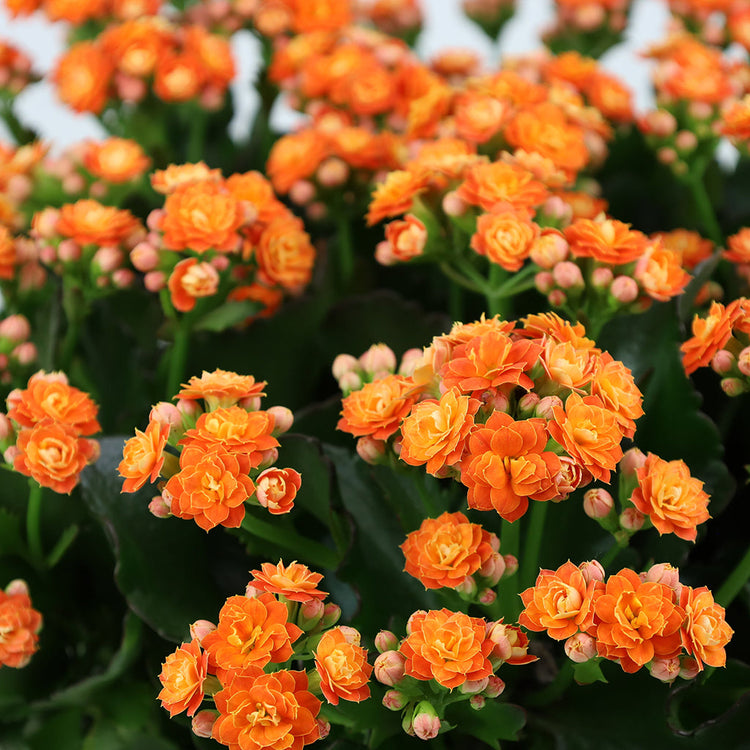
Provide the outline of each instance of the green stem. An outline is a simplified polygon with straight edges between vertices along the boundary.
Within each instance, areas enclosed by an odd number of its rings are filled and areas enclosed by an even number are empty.
[[[191,319],[189,315],[183,315],[177,322],[174,340],[169,357],[169,368],[167,382],[167,399],[171,399],[178,391],[185,376],[185,369],[188,352],[191,329]]]
[[[723,234],[719,224],[709,195],[705,188],[704,177],[708,162],[705,157],[694,162],[684,179],[690,190],[693,198],[700,223],[707,236],[714,242],[717,247],[721,247],[724,243]]]
[[[416,487],[418,493],[424,509],[428,517],[435,517],[439,514],[439,510],[434,501],[433,498],[425,484],[428,475],[415,472],[410,472],[413,478],[413,482]]]
[[[188,140],[186,148],[186,161],[190,163],[195,163],[201,160],[204,152],[207,119],[205,113],[201,110],[197,108],[190,113],[190,119],[188,127]]]
[[[716,594],[715,601],[726,609],[747,583],[750,578],[750,547]]]
[[[624,544],[618,541],[615,541],[610,548],[602,557],[599,561],[606,572],[620,552],[627,547],[627,540]]]
[[[318,568],[333,570],[338,566],[339,561],[335,552],[323,545],[305,538],[289,528],[283,528],[259,519],[247,513],[241,525],[243,530],[255,537],[292,551],[303,560]]]
[[[491,262],[488,282],[485,294],[487,305],[487,311],[490,316],[498,315],[505,320],[507,319],[510,311],[507,296],[501,292],[507,282],[508,272],[497,264]]]
[[[520,612],[520,603],[518,595],[518,577],[513,577],[500,582],[498,597],[503,615],[507,621],[515,622]],[[511,523],[503,519],[501,530],[501,554],[506,555],[512,555],[518,558],[520,546],[521,519]]]
[[[29,479],[29,493],[26,522],[27,528],[27,542],[32,564],[36,568],[40,570],[45,567],[45,559],[41,535],[41,507],[43,490],[40,484],[33,479]]]
[[[338,242],[338,265],[341,283],[343,287],[347,286],[351,280],[354,268],[354,258],[351,227],[350,221],[344,210],[339,209],[337,216]]]
[[[460,285],[448,283],[449,288],[448,292],[449,296],[448,303],[449,313],[453,322],[462,321],[463,319],[463,291]]]
[[[62,305],[66,320],[66,328],[60,353],[59,366],[65,372],[69,371],[71,366],[80,335],[82,324],[87,312],[87,305],[80,288],[77,284],[68,282],[63,276]]]
[[[549,502],[533,501],[530,513],[530,523],[526,535],[520,569],[520,589],[523,590],[533,585],[539,571],[539,554],[541,549],[545,520]]]
[[[446,262],[442,262],[439,266],[443,274],[460,286],[476,293],[482,294],[484,293],[484,289],[480,287],[473,281],[469,279]]]

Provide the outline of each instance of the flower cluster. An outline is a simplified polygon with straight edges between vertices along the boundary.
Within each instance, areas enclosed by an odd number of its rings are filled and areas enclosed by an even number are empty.
[[[281,560],[277,565],[266,563],[253,572],[245,596],[231,596],[221,609],[217,626],[204,620],[191,625],[191,641],[183,644],[164,661],[160,678],[163,688],[158,697],[171,716],[186,711],[193,719],[193,730],[198,736],[211,737],[234,750],[271,747],[301,747],[324,737],[331,727],[318,716],[323,700],[334,706],[341,700],[359,702],[370,696],[368,683],[373,667],[367,663],[367,651],[360,644],[360,634],[349,626],[335,626],[341,612],[337,604],[323,604],[327,593],[317,588],[322,576],[295,562],[285,566]],[[315,666],[306,672],[288,669],[293,660],[312,659]],[[198,710],[206,696],[211,696],[217,710]]]
[[[641,395],[628,368],[594,345],[580,324],[571,325],[552,313],[526,317],[522,329],[497,317],[468,324],[456,324],[449,334],[436,337],[419,360],[411,362],[411,376],[390,374],[367,383],[344,398],[338,428],[359,438],[358,453],[378,462],[388,453],[413,466],[425,465],[427,472],[436,476],[452,476],[467,487],[469,508],[494,510],[511,523],[525,514],[530,501],[558,501],[596,479],[606,483],[622,456],[621,441],[635,433],[635,420],[642,414]]]
[[[0,246],[5,245],[9,236],[6,231],[19,230],[27,224],[25,202],[31,192],[33,183],[33,172],[45,156],[47,147],[39,142],[17,146],[0,142]],[[3,259],[2,265],[5,265],[5,249],[2,253]]]
[[[0,321],[0,384],[7,385],[18,381],[23,374],[27,372],[37,358],[37,349],[34,343],[29,340],[31,329],[30,323],[25,316],[17,314],[4,317]]]
[[[0,92],[7,92],[14,97],[31,83],[38,81],[39,77],[32,72],[32,61],[26,54],[13,45],[0,39]]]
[[[61,372],[47,373],[40,371],[30,377],[26,389],[15,389],[7,397],[7,415],[2,415],[2,444],[5,460],[17,471],[32,478],[42,486],[50,488],[56,492],[69,494],[78,483],[81,471],[99,457],[99,443],[87,437],[101,430],[97,417],[98,407],[87,394],[69,385],[66,375]]]
[[[705,587],[694,589],[679,582],[679,571],[666,563],[656,564],[640,575],[627,567],[605,579],[603,567],[596,561],[575,565],[569,561],[556,570],[541,570],[534,586],[521,593],[525,608],[519,619],[520,624],[533,631],[544,631],[555,640],[565,640],[565,653],[577,664],[597,658],[618,662],[625,672],[635,672],[645,665],[657,679],[672,682],[678,675],[689,680],[706,666],[725,666],[726,657],[724,649],[733,632],[724,619],[724,608],[715,603],[712,593]]]
[[[380,631],[375,642],[380,654],[375,661],[374,673],[377,680],[390,688],[382,700],[388,709],[403,711],[403,728],[407,733],[423,739],[431,739],[450,727],[443,716],[447,704],[461,700],[469,701],[474,709],[479,710],[484,707],[486,700],[498,697],[504,690],[504,681],[494,674],[503,664],[520,665],[535,661],[537,657],[528,654],[528,639],[518,626],[504,624],[502,620],[489,621],[444,608],[440,610],[418,611],[411,615],[406,628],[407,636],[400,641],[392,631]]]
[[[9,583],[4,591],[0,590],[0,639],[0,667],[22,668],[28,664],[34,653],[38,650],[39,632],[42,626],[42,615],[32,607],[28,587],[25,581],[18,579]]]
[[[118,471],[124,480],[122,492],[135,492],[148,483],[156,483],[161,494],[153,498],[150,509],[158,517],[174,516],[193,520],[206,531],[220,525],[231,528],[239,527],[245,515],[247,501],[265,507],[272,515],[291,512],[302,479],[297,471],[273,466],[278,457],[278,436],[291,428],[293,417],[288,409],[278,406],[265,410],[259,409],[265,382],[258,382],[252,377],[218,369],[191,378],[176,395],[177,405],[161,402],[153,407],[145,431],[136,430],[135,436],[126,442]]]
[[[104,20],[110,18],[121,20],[136,18],[145,15],[153,15],[159,11],[163,0],[82,0],[78,2],[70,2],[66,0],[5,0],[5,6],[13,17],[26,16],[40,10],[45,14],[49,21],[55,22],[62,21],[75,25],[80,25],[92,20]]]

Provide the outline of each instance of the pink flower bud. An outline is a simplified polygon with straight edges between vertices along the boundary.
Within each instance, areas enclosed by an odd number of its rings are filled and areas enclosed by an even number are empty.
[[[17,174],[10,177],[7,181],[5,187],[5,191],[7,195],[13,203],[18,204],[23,202],[28,198],[32,191],[33,187],[33,181],[27,175]]]
[[[278,448],[273,447],[261,452],[261,458],[257,468],[264,469],[271,467],[277,462],[279,453],[278,452]],[[261,494],[257,494],[258,498],[262,505],[267,506],[261,498]],[[290,469],[289,471],[294,471]]]
[[[381,463],[385,455],[386,445],[385,441],[375,439],[369,436],[364,436],[358,439],[356,446],[357,453],[362,460],[369,464],[374,465]]]
[[[53,265],[57,259],[57,250],[53,245],[44,244],[39,247],[39,258],[41,262],[47,265]]]
[[[454,191],[449,191],[444,197],[442,203],[443,210],[446,215],[452,217],[460,217],[466,212],[467,206],[466,202]]]
[[[693,101],[688,104],[688,112],[692,118],[706,120],[713,117],[713,106],[707,102]],[[722,40],[710,43],[719,45],[723,44],[723,38]],[[719,28],[719,33],[723,36],[723,29]],[[704,33],[706,30],[704,27]]]
[[[588,661],[597,655],[596,641],[593,637],[585,633],[577,633],[566,640],[564,644],[564,649],[567,656],[575,663],[582,663]]]
[[[361,634],[357,629],[346,625],[339,625],[338,629],[345,639],[346,643],[359,646],[361,642]]]
[[[643,124],[648,132],[661,137],[665,137],[673,134],[676,130],[677,126],[677,122],[674,116],[667,110],[660,109],[646,113]]]
[[[554,289],[555,281],[551,272],[547,271],[543,271],[536,274],[534,278],[536,288],[540,293],[545,294],[549,293]]]
[[[118,289],[124,289],[132,286],[135,280],[135,274],[129,269],[123,268],[119,268],[112,273],[112,281],[114,286]]]
[[[675,144],[677,148],[682,151],[691,151],[696,148],[698,142],[696,135],[691,131],[683,130],[678,132],[675,138]]]
[[[336,157],[330,157],[321,163],[317,170],[316,176],[319,183],[323,186],[329,188],[339,187],[345,183],[349,177],[350,171],[348,165],[343,160]]]
[[[103,246],[98,249],[93,257],[93,263],[98,266],[99,270],[104,273],[110,273],[122,265],[124,258],[123,252],[119,248],[111,246]]]
[[[374,663],[374,673],[377,680],[383,684],[389,686],[394,686],[404,678],[405,674],[404,666],[407,659],[400,652],[393,650],[382,652],[377,658]]]
[[[737,367],[742,374],[746,376],[750,376],[750,347],[745,347],[739,354],[737,358]],[[715,355],[714,360],[722,352],[730,353],[725,350],[721,350]]]
[[[391,689],[386,692],[382,700],[383,705],[388,709],[392,711],[398,711],[404,709],[409,702],[409,699],[402,693],[397,690]]]
[[[484,695],[489,698],[497,698],[502,694],[505,688],[505,684],[502,679],[493,674],[488,677],[488,684],[484,691]]]
[[[485,707],[486,703],[486,698],[482,695],[473,695],[469,700],[469,704],[471,708],[478,711]]]
[[[289,408],[282,406],[273,406],[266,410],[268,414],[274,416],[274,426],[272,435],[276,437],[287,432],[292,427],[294,420],[294,416],[292,412]]]
[[[690,680],[695,678],[700,673],[700,669],[697,660],[692,657],[683,656],[681,660],[681,665],[679,675],[682,679]]]
[[[638,297],[639,292],[637,283],[632,277],[621,275],[615,278],[612,283],[609,290],[611,296],[616,300],[622,304],[629,304],[635,301]]]
[[[535,410],[537,406],[541,401],[540,396],[532,391],[523,395],[518,402],[518,408],[521,416],[523,417],[530,416]]]
[[[554,395],[550,396],[546,396],[542,398],[536,408],[535,412],[536,416],[549,420],[554,419],[554,408],[558,407],[562,408],[563,404],[562,400],[559,396]]]
[[[361,368],[366,372],[370,373],[383,372],[392,373],[396,370],[397,361],[394,352],[385,344],[373,344],[365,353],[360,356],[358,361]]]
[[[165,288],[167,278],[165,273],[161,271],[150,271],[145,274],[144,279],[144,285],[147,290],[155,294]]]
[[[163,220],[166,215],[165,211],[162,209],[154,209],[149,214],[146,220],[146,222],[148,229],[154,232],[159,232],[161,229]]]
[[[552,289],[549,293],[547,297],[549,304],[553,307],[561,307],[566,304],[567,300],[567,296],[562,289]]]
[[[263,590],[256,587],[251,582],[246,585],[245,592],[245,598],[254,598],[258,596],[263,593]]]
[[[198,737],[209,739],[212,735],[213,726],[219,715],[218,711],[206,709],[198,712],[193,716],[191,727],[194,734]]]
[[[652,565],[643,575],[643,580],[647,582],[654,582],[661,583],[672,589],[678,594],[680,593],[682,586],[679,579],[679,569],[673,566],[669,563],[660,563]]]
[[[308,219],[314,222],[324,220],[328,214],[328,209],[324,203],[320,201],[316,201],[307,205],[306,214]]]
[[[178,399],[175,405],[178,411],[185,417],[197,417],[201,411],[197,402],[191,399]]]
[[[159,256],[158,250],[148,242],[144,241],[138,243],[130,252],[129,256],[132,264],[138,271],[145,272],[153,271],[158,266]]]
[[[210,262],[211,265],[216,271],[221,272],[225,271],[230,265],[230,261],[228,257],[224,255],[217,255],[212,258]]]
[[[626,451],[619,463],[619,471],[627,478],[635,478],[637,470],[641,468],[645,464],[647,457],[639,448],[633,447]]]
[[[160,402],[153,406],[148,417],[150,422],[156,422],[162,425],[168,425],[172,428],[182,429],[183,421],[183,416],[176,406],[167,402]]]
[[[392,631],[386,630],[382,630],[375,636],[375,646],[379,653],[383,653],[392,650],[397,650],[399,642],[397,636]]]
[[[584,280],[580,269],[577,264],[571,261],[563,261],[556,264],[552,270],[553,277],[557,285],[563,289],[577,289],[584,286]]]
[[[10,420],[5,413],[0,413],[0,442],[6,441],[13,436],[14,432],[12,424]]]
[[[407,377],[411,376],[422,359],[423,355],[423,351],[421,349],[413,348],[408,350],[402,355],[401,362],[398,369],[398,374]]]
[[[487,606],[493,603],[497,598],[497,594],[493,589],[489,588],[481,589],[477,594],[477,599],[480,604]]]
[[[169,503],[163,495],[159,495],[154,497],[153,497],[148,507],[149,510],[155,517],[163,519],[169,517],[171,514],[171,507]]]
[[[0,338],[4,338],[9,340],[14,343],[19,343],[28,339],[30,335],[31,331],[30,323],[25,316],[18,314],[13,314],[0,321]]]
[[[550,219],[557,221],[569,220],[572,214],[572,208],[563,200],[558,196],[550,196],[544,203],[542,207],[542,213]]]
[[[357,358],[349,354],[338,354],[334,360],[332,366],[332,373],[335,379],[338,381],[346,374],[350,372],[357,372],[360,368],[360,364]]]
[[[5,589],[5,593],[9,596],[18,595],[22,595],[29,596],[29,587],[25,580],[21,579],[14,579],[8,583]]]
[[[37,359],[37,349],[34,343],[29,341],[18,344],[12,351],[11,355],[20,365],[25,366],[30,364]]]
[[[331,723],[319,717],[316,721],[318,726],[319,733],[319,737],[321,740],[326,738],[330,733],[331,727]]]
[[[488,558],[480,568],[478,573],[486,582],[488,586],[495,586],[503,576],[506,570],[505,558],[496,552]]]
[[[59,209],[48,207],[37,213],[33,216],[31,235],[36,238],[41,239],[51,239],[57,236],[57,225],[60,215]]]
[[[341,608],[337,605],[333,603],[325,604],[323,616],[321,620],[321,625],[322,629],[328,629],[337,623],[341,616]]]
[[[16,456],[20,454],[20,449],[14,445],[12,445],[5,450],[3,454],[3,458],[6,463],[12,465]]]
[[[569,244],[561,233],[555,230],[545,230],[533,243],[530,250],[530,260],[542,268],[549,270],[568,257],[569,249]]]
[[[304,631],[309,631],[315,628],[321,620],[324,614],[325,606],[319,599],[312,599],[301,604],[299,610],[297,621],[297,625]]]
[[[238,405],[239,406],[249,412],[258,411],[261,407],[262,400],[260,396],[249,396],[239,400]]]
[[[503,556],[505,564],[505,570],[504,577],[508,577],[514,575],[518,571],[519,563],[517,557],[513,555],[509,554]]]
[[[135,103],[144,98],[147,92],[147,88],[145,82],[139,78],[118,72],[115,76],[114,82],[118,97],[124,102]]]
[[[583,502],[584,511],[589,518],[596,519],[602,519],[608,517],[614,509],[614,501],[610,493],[601,488],[589,489],[584,495]]]
[[[412,726],[415,736],[423,740],[427,740],[435,738],[440,733],[441,724],[440,720],[432,704],[427,701],[422,701],[416,706],[412,720]]]
[[[649,669],[652,676],[661,681],[669,683],[673,682],[680,673],[681,669],[680,661],[679,657],[668,658],[656,657],[649,663]]]
[[[107,184],[101,181],[94,181],[89,187],[89,193],[90,197],[98,199],[102,199],[106,196],[108,192],[108,188]]]
[[[506,393],[490,390],[481,394],[480,399],[482,401],[492,410],[507,413],[510,407],[510,400]]]
[[[593,270],[591,277],[591,281],[593,286],[598,289],[607,289],[612,283],[614,276],[610,268],[600,267]]]
[[[357,373],[352,371],[353,372],[348,372],[342,375],[338,381],[339,385],[343,393],[347,394],[352,391],[360,389],[363,385],[361,377]]]
[[[742,359],[744,351],[748,351],[745,357],[745,366],[750,365],[750,346],[747,349],[740,352],[740,358],[736,360],[732,353],[725,349],[718,350],[714,355],[711,361],[711,367],[718,375],[724,375],[731,371],[736,363],[740,370],[745,375],[750,374],[750,368],[747,373],[743,371]]]
[[[299,206],[304,206],[310,203],[315,198],[316,192],[315,186],[309,180],[298,180],[292,184],[288,194],[290,200],[295,204]]]
[[[202,642],[203,638],[209,633],[215,630],[217,626],[213,623],[205,619],[201,619],[196,621],[189,626],[189,630],[191,639],[196,639],[200,642]]]
[[[57,249],[57,257],[64,262],[74,262],[80,259],[82,251],[80,245],[71,239],[65,239],[60,242]]]
[[[677,161],[678,157],[677,152],[673,148],[669,147],[662,147],[657,150],[657,157],[658,161],[665,165],[669,165],[673,164]]]
[[[622,528],[630,532],[635,532],[639,530],[643,527],[645,520],[645,515],[636,509],[636,508],[633,507],[624,509],[619,518],[620,524]]]
[[[63,178],[61,185],[64,192],[70,195],[74,195],[83,191],[86,185],[83,176],[77,173],[71,173]]]
[[[487,687],[489,683],[489,677],[485,677],[477,680],[467,680],[459,686],[459,693],[466,695],[471,695],[483,692]]]
[[[603,581],[605,576],[605,572],[603,567],[599,561],[595,560],[585,561],[579,565],[579,569],[583,577],[587,584],[593,581]]]

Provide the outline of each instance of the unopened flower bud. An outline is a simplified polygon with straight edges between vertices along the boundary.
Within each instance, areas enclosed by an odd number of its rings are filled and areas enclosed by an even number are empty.
[[[584,511],[589,518],[596,519],[602,519],[608,517],[614,509],[614,501],[610,493],[601,488],[589,489],[584,495],[583,502]]]
[[[607,289],[612,283],[614,276],[612,270],[606,267],[600,267],[593,270],[591,277],[591,281],[593,286],[598,289]]]
[[[739,354],[737,358],[737,367],[742,374],[746,376],[750,376],[750,347],[745,347]],[[720,350],[714,357],[714,361],[717,356],[723,352],[731,354],[725,350]],[[719,374],[725,374],[720,372]]]
[[[552,395],[550,396],[546,396],[540,400],[535,411],[536,416],[549,420],[554,419],[554,408],[558,407],[562,408],[563,404],[562,399],[558,396]]]
[[[171,506],[161,494],[157,496],[153,497],[148,507],[149,510],[155,517],[163,519],[169,517],[171,514]]]
[[[262,403],[261,396],[255,395],[253,396],[248,396],[240,399],[237,405],[249,412],[259,411]]]
[[[404,678],[405,674],[405,666],[406,658],[400,652],[393,650],[382,652],[377,658],[374,663],[374,673],[377,680],[383,684],[389,686],[394,686]]]
[[[94,255],[92,261],[99,269],[102,273],[111,273],[122,265],[124,258],[124,254],[118,247],[110,246],[103,246],[98,249]]]
[[[397,650],[399,642],[397,636],[392,631],[386,630],[382,630],[375,636],[375,646],[379,653],[383,653],[392,650]]]
[[[125,289],[131,287],[135,280],[135,275],[130,269],[122,268],[118,268],[112,274],[112,282],[115,288],[120,289]]]
[[[478,711],[485,707],[486,703],[486,698],[482,695],[473,695],[469,700],[469,704],[471,708]]]
[[[454,588],[462,599],[469,601],[474,599],[477,593],[478,588],[475,579],[470,576],[466,576],[462,582]]]
[[[534,278],[536,290],[543,294],[547,294],[553,290],[555,286],[555,281],[551,271],[543,271],[536,274]]]
[[[681,151],[691,151],[695,149],[698,143],[696,135],[691,131],[683,130],[678,132],[675,138],[675,146]]]
[[[459,686],[459,693],[466,695],[471,695],[483,692],[487,687],[489,683],[489,677],[485,677],[478,680],[467,680]]]
[[[738,378],[725,378],[721,380],[720,385],[725,394],[731,397],[735,397],[741,395],[746,389],[745,383]]]
[[[427,701],[421,701],[415,708],[412,720],[412,726],[415,736],[423,740],[427,740],[435,738],[440,733],[441,724],[440,720],[432,704]]]
[[[480,400],[483,401],[491,410],[507,413],[510,407],[510,401],[508,395],[502,392],[491,390],[481,393]]]
[[[29,341],[26,341],[19,344],[12,350],[11,355],[20,365],[25,366],[30,364],[37,359],[37,349],[34,343]]]
[[[144,277],[144,286],[149,292],[156,293],[162,290],[166,286],[167,278],[165,273],[161,271],[148,271]]]
[[[0,413],[0,443],[11,439],[14,434],[14,430],[12,424],[10,420],[5,413]]]
[[[642,576],[644,581],[664,584],[679,594],[682,587],[679,578],[679,569],[673,566],[669,563],[659,563],[651,566]]]
[[[716,352],[712,358],[711,363],[711,367],[718,375],[724,375],[731,371],[736,363],[741,372],[746,375],[750,374],[750,346],[747,349],[740,352],[740,358],[736,360],[732,353],[725,349],[721,349]],[[743,367],[743,353],[747,351],[744,361],[744,365],[748,372],[744,372]]]
[[[145,273],[154,270],[158,266],[159,258],[158,250],[148,242],[144,241],[139,243],[129,252],[130,261],[137,270]]]
[[[567,301],[567,296],[562,289],[552,289],[547,296],[549,304],[553,307],[561,307],[565,305]]]
[[[509,577],[515,574],[518,570],[519,565],[517,557],[513,555],[509,554],[503,556],[505,564],[505,570],[504,577]]]
[[[579,567],[582,575],[587,584],[593,581],[603,581],[605,576],[605,572],[603,567],[599,561],[595,560],[583,562]]]
[[[291,187],[288,194],[290,200],[298,206],[304,206],[310,203],[315,198],[316,192],[315,186],[309,180],[297,180]]]
[[[620,275],[613,280],[609,290],[611,297],[622,304],[629,304],[635,301],[638,297],[639,292],[637,283],[631,276]]]
[[[505,684],[502,679],[493,674],[488,677],[488,683],[484,691],[484,695],[489,698],[495,698],[501,695],[505,688]]]
[[[542,207],[542,213],[550,219],[558,221],[569,219],[572,213],[571,208],[560,196],[552,196],[547,198]]]
[[[680,674],[681,666],[679,657],[668,658],[660,657],[656,657],[649,663],[649,670],[652,676],[663,682],[670,683],[674,681]]]
[[[648,132],[661,137],[665,137],[675,133],[677,126],[677,120],[669,111],[661,109],[647,113],[644,119],[644,123],[647,131]]]
[[[450,191],[444,197],[442,203],[443,210],[446,215],[452,217],[460,217],[466,212],[467,206],[466,202],[454,191]]]
[[[397,362],[394,352],[385,344],[374,344],[363,354],[358,358],[359,365],[364,371],[369,373],[384,372],[391,373],[395,371]]]
[[[153,406],[149,414],[149,421],[158,423],[161,425],[169,425],[171,428],[178,429],[182,428],[183,422],[183,415],[175,405],[162,401]]]
[[[329,188],[339,187],[345,183],[349,177],[350,171],[348,165],[343,160],[336,157],[331,157],[322,162],[318,168],[316,173],[317,181],[323,186]]]
[[[697,660],[692,657],[682,656],[679,676],[683,679],[689,680],[695,678],[700,673],[700,669]]]
[[[496,552],[488,558],[479,569],[478,574],[484,579],[488,586],[495,586],[503,576],[506,570],[505,558]]]
[[[477,594],[477,599],[480,604],[487,606],[493,603],[497,598],[497,593],[493,589],[489,588],[481,589]]]
[[[568,257],[569,249],[569,244],[562,234],[555,230],[553,231],[548,230],[543,232],[533,243],[530,250],[530,259],[537,265],[544,269],[549,270]]]
[[[297,618],[297,626],[306,632],[315,629],[320,622],[324,614],[325,606],[319,599],[312,599],[301,604],[299,610]]]
[[[215,630],[217,626],[213,623],[205,619],[201,619],[196,621],[189,626],[189,630],[191,639],[196,639],[200,642],[202,642],[203,638],[209,633]]]
[[[353,371],[351,371],[342,375],[342,376],[338,381],[339,387],[345,395],[362,387],[363,383],[360,375]]]
[[[645,515],[636,509],[636,508],[633,507],[624,509],[619,518],[620,524],[622,528],[630,532],[635,532],[639,530],[643,527],[645,520]]]
[[[325,604],[323,616],[321,620],[321,629],[328,629],[337,623],[341,616],[341,608],[337,605],[333,603]]]
[[[14,343],[19,343],[27,340],[30,335],[31,331],[30,323],[26,317],[20,314],[13,314],[0,321],[0,338],[4,338]]]
[[[266,410],[268,414],[273,416],[274,419],[273,436],[276,437],[287,432],[292,427],[294,420],[293,412],[289,408],[282,406],[273,406]]]
[[[532,391],[523,395],[518,402],[518,408],[521,417],[525,418],[532,415],[534,413],[537,406],[541,401],[540,396]]]
[[[57,257],[64,262],[75,262],[81,258],[82,251],[80,245],[72,239],[65,239],[60,242],[57,248]]]
[[[212,735],[213,726],[219,715],[218,711],[206,709],[198,712],[193,716],[191,727],[193,732],[197,737],[209,739]]]
[[[350,372],[357,372],[360,368],[359,360],[355,357],[349,354],[338,354],[335,358],[332,365],[332,374],[337,381],[340,381],[343,376]]]
[[[404,694],[397,690],[391,689],[386,692],[382,700],[383,705],[388,709],[392,711],[397,711],[401,710],[409,703],[409,699]]]
[[[621,473],[628,478],[635,478],[637,470],[641,468],[645,464],[647,457],[639,448],[633,447],[626,451],[619,463],[618,467]]]
[[[585,633],[578,633],[565,640],[564,649],[567,656],[575,663],[582,663],[588,661],[597,655],[596,642],[593,637]]]
[[[357,453],[362,460],[369,464],[374,465],[381,463],[384,458],[385,454],[386,445],[385,441],[375,439],[369,436],[364,436],[359,438],[356,444],[356,449]]]
[[[29,587],[25,580],[21,579],[15,579],[8,583],[5,589],[5,593],[9,596],[18,595],[29,595]]]
[[[402,355],[401,362],[398,369],[398,374],[407,377],[411,376],[414,372],[418,364],[422,360],[423,352],[421,349],[413,348],[408,350]]]
[[[578,265],[571,261],[563,261],[556,264],[552,270],[553,277],[557,285],[561,288],[567,290],[583,288],[584,284],[582,273]]]

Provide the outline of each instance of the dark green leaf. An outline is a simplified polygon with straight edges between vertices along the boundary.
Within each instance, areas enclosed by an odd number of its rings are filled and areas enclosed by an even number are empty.
[[[244,301],[231,301],[223,304],[204,315],[194,325],[195,330],[219,332],[238,324],[262,310],[262,303],[246,300]]]
[[[0,555],[12,555],[17,554],[25,549],[25,542],[21,532],[21,525],[20,518],[15,514],[10,512],[4,508],[0,508]]]
[[[608,681],[602,671],[600,663],[598,659],[593,659],[586,662],[574,664],[574,681],[580,685],[589,684],[595,682],[607,683]]]
[[[477,711],[473,709],[466,700],[452,705],[447,709],[446,717],[452,724],[456,724],[460,732],[473,736],[495,749],[500,748],[500,740],[518,740],[518,734],[526,723],[526,712],[520,707],[513,704],[488,701],[483,709]]]

